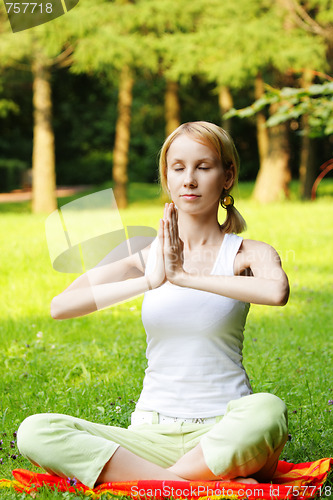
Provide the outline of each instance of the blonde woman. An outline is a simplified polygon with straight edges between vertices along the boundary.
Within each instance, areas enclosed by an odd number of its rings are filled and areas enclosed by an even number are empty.
[[[43,414],[29,417],[21,424],[18,434],[18,444],[22,455],[49,472],[64,477],[74,477],[91,488],[103,482],[148,479],[179,480],[234,480],[240,482],[270,481],[287,437],[287,418],[285,404],[275,395],[263,393],[253,394],[242,360],[243,332],[250,303],[276,305],[286,305],[289,293],[289,285],[276,250],[262,242],[244,239],[237,235],[245,226],[245,222],[235,207],[230,192],[236,180],[238,171],[238,157],[233,141],[222,128],[207,122],[193,122],[181,125],[165,141],[160,154],[160,180],[173,201],[165,206],[157,237],[142,256],[135,254],[118,262],[93,269],[80,277],[52,301],[51,312],[55,319],[70,318],[90,313],[141,293],[145,293],[142,309],[142,319],[147,335],[147,366],[142,391],[128,429],[93,423],[65,415]],[[226,209],[226,221],[221,226],[218,220],[219,203]]]

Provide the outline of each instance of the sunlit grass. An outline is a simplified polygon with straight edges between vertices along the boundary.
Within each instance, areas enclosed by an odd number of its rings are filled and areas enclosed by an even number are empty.
[[[126,426],[140,392],[145,366],[145,335],[140,316],[141,297],[86,317],[58,322],[50,319],[49,306],[52,297],[68,285],[75,276],[57,273],[52,269],[44,234],[45,216],[32,216],[25,209],[20,212],[6,210],[0,214],[1,239],[0,284],[1,290],[0,313],[0,381],[1,399],[0,414],[2,449],[1,476],[10,478],[12,468],[31,468],[30,464],[22,457],[10,458],[18,452],[10,444],[21,421],[28,415],[39,412],[62,412],[103,423]],[[282,398],[288,405],[291,439],[283,450],[282,458],[297,462],[313,460],[333,454],[333,407],[327,403],[333,399],[332,336],[333,284],[332,261],[333,248],[332,199],[327,192],[313,202],[292,201],[264,206],[255,203],[247,198],[248,187],[240,185],[236,205],[247,221],[248,229],[244,236],[265,241],[278,249],[291,284],[291,295],[287,307],[251,306],[245,334],[244,359],[254,390],[272,392]],[[130,207],[120,213],[125,225],[144,225],[156,227],[163,210],[157,186],[136,185],[140,197],[136,196],[135,186],[130,187]],[[19,498],[18,494],[0,489],[0,498]],[[63,494],[53,493],[39,498],[66,498]]]

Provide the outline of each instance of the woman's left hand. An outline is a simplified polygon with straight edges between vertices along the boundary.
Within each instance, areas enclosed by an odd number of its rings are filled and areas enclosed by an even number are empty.
[[[173,202],[165,205],[163,222],[164,232],[164,255],[165,271],[167,280],[177,285],[177,281],[184,277],[185,273],[183,266],[183,243],[179,236],[178,227],[178,221],[177,210]]]

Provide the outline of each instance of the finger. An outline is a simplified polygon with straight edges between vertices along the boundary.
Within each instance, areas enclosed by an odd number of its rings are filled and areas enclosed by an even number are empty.
[[[168,217],[169,212],[170,210],[171,204],[167,203],[165,204],[164,213],[164,219],[165,221]]]
[[[179,246],[179,242],[178,225],[177,217],[175,209],[175,206],[173,205],[171,217],[172,219],[172,233],[173,241],[174,245]]]
[[[164,208],[163,219],[166,220],[167,216],[168,205],[169,204],[165,203]]]
[[[170,216],[171,220],[171,224],[172,242],[175,247],[177,244],[177,229],[175,223],[174,211],[174,207],[173,206],[171,212]]]
[[[169,229],[170,221],[170,213],[171,207],[170,209],[170,204],[166,204],[165,207],[165,213],[164,222],[167,223],[168,223],[166,227]]]
[[[177,214],[175,206],[173,206],[172,216],[173,220],[174,233],[176,241],[178,241],[179,236],[178,225],[178,221]]]
[[[177,227],[175,219],[174,209],[174,205],[172,205],[170,213],[170,232],[173,246],[176,247],[178,243],[177,240]]]
[[[170,220],[166,219],[163,221],[164,233],[164,243],[170,246],[170,236],[169,225],[169,221]]]
[[[173,243],[172,236],[171,225],[169,219],[167,219],[164,223],[165,230],[164,233],[164,243],[165,253],[166,257],[168,260],[173,259],[174,251],[175,253],[175,248]]]

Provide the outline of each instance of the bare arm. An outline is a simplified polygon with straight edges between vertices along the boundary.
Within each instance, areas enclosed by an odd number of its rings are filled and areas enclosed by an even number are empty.
[[[214,293],[238,300],[257,304],[274,305],[286,305],[289,295],[289,286],[288,279],[282,268],[280,259],[274,248],[262,242],[251,240],[244,240],[235,260],[234,267],[235,276],[194,275],[185,271],[182,262],[182,244],[179,239],[177,224],[177,220],[172,207],[168,214],[167,219],[164,223],[164,252],[166,276],[169,281],[179,286],[197,289]]]
[[[123,301],[145,292],[150,289],[159,286],[165,279],[164,266],[162,252],[158,252],[156,267],[152,275],[148,277],[144,276],[144,267],[149,250],[148,248],[142,251],[142,257],[137,253],[113,263],[102,266],[98,266],[79,277],[66,289],[60,294],[54,297],[51,303],[51,316],[55,319],[66,319],[81,316]],[[159,238],[163,238],[163,233],[159,232]]]
[[[289,295],[289,285],[287,277],[281,266],[279,257],[275,250],[265,243],[249,240],[244,240],[243,245],[243,253],[242,260],[247,260],[247,269],[251,269],[251,275],[219,276],[210,275],[206,276],[197,276],[184,272],[170,279],[174,284],[202,290],[214,293],[245,302],[257,304],[274,305],[286,305]],[[247,252],[248,247],[253,248],[254,254],[250,256]],[[237,257],[235,263],[237,263]]]

